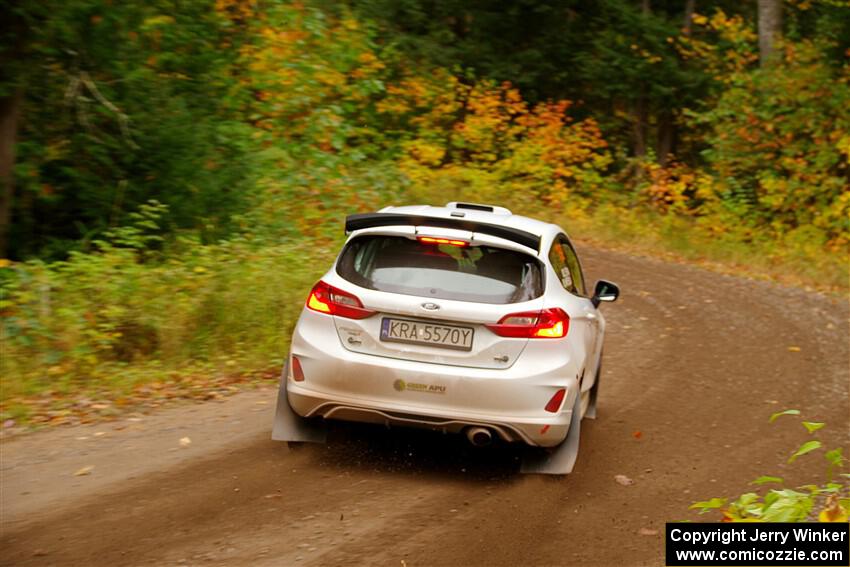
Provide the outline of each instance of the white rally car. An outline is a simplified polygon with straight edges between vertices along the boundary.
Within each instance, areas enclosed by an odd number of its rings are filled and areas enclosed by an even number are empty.
[[[576,252],[564,231],[555,225],[512,214],[505,207],[453,202],[444,207],[422,206],[388,207],[376,213],[350,215],[346,220],[347,241],[334,265],[312,289],[293,333],[290,354],[281,382],[272,438],[291,442],[323,441],[321,421],[331,419],[428,428],[465,434],[474,445],[486,445],[494,438],[549,449],[532,453],[522,466],[528,472],[567,473],[575,463],[581,417],[594,417],[605,323],[598,304],[618,298],[618,286],[600,279],[592,291],[587,288]]]

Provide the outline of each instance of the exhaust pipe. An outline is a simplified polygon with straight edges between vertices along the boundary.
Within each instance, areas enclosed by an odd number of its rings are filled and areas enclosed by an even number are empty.
[[[468,439],[471,444],[478,447],[488,446],[492,440],[491,432],[487,428],[475,426],[467,428],[466,433]]]

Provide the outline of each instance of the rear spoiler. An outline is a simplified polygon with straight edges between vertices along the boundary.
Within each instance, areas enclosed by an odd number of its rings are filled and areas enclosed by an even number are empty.
[[[346,234],[358,230],[386,226],[425,226],[463,230],[481,233],[509,240],[535,250],[539,249],[541,240],[540,236],[515,228],[459,218],[436,217],[395,213],[365,213],[346,216],[345,229]]]

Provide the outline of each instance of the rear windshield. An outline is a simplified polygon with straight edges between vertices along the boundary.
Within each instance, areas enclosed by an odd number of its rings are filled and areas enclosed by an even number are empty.
[[[515,303],[537,298],[543,291],[542,264],[532,256],[514,251],[486,246],[459,247],[450,245],[425,244],[409,238],[396,236],[368,235],[349,241],[337,264],[338,275],[359,286],[374,290],[435,298],[497,304]]]

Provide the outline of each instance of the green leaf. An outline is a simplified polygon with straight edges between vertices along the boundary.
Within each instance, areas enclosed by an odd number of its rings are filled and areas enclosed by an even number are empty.
[[[764,499],[765,503],[764,512],[761,519],[767,522],[802,522],[808,515],[814,502],[814,494],[808,494],[787,488],[780,490],[771,490]]]
[[[755,493],[745,493],[733,503],[731,507],[746,513],[746,515],[757,516],[761,516],[765,504],[760,501],[760,496]]]
[[[761,476],[753,481],[751,484],[760,485],[771,483],[776,483],[781,484],[784,482],[782,478],[773,476]]]
[[[707,501],[696,502],[691,505],[689,509],[700,509],[700,514],[708,512],[709,510],[716,509],[720,508],[726,504],[727,500],[726,498],[713,498]]]
[[[825,452],[825,456],[826,460],[833,466],[841,466],[841,464],[844,459],[842,454],[843,450],[841,447]]]
[[[759,498],[758,494],[754,493],[745,493],[740,496],[735,502],[734,504],[741,507],[745,507],[750,505],[754,502],[756,502]]]
[[[807,495],[782,495],[769,508],[765,510],[762,519],[768,522],[799,522],[804,520],[807,516],[813,505],[813,498]]]
[[[802,444],[788,460],[787,462],[790,463],[794,462],[798,457],[820,448],[822,445],[820,441],[814,440]]]
[[[773,490],[769,491],[764,497],[764,508],[770,507],[773,503],[779,499],[779,495]]]
[[[800,415],[800,411],[796,409],[790,409],[779,412],[775,413],[770,417],[769,422],[772,423],[779,417],[785,415]]]
[[[825,426],[825,423],[821,422],[815,422],[803,421],[802,424],[808,431],[811,434]]]

